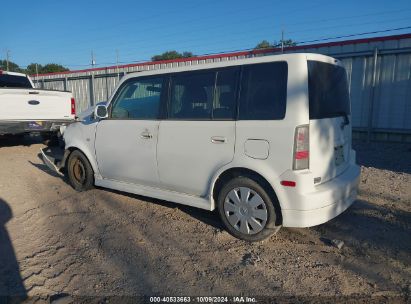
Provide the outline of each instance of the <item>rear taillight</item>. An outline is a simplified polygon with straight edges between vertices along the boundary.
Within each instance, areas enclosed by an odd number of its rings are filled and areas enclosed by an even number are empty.
[[[294,144],[293,163],[293,170],[301,170],[309,168],[309,126],[307,125],[297,126],[295,132]]]
[[[76,111],[75,100],[74,98],[71,98],[71,113],[72,115],[76,115]]]

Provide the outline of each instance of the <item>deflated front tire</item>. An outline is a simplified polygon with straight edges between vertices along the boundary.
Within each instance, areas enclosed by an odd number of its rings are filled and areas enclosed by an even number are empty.
[[[70,183],[74,189],[80,192],[88,190],[94,188],[94,173],[90,163],[84,154],[78,150],[74,150],[69,156],[67,163],[67,170]]]

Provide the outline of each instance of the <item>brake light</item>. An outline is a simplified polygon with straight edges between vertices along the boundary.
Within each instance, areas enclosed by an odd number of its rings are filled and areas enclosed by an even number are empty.
[[[307,125],[297,126],[295,132],[294,144],[293,163],[293,170],[301,170],[309,168],[309,126]]]
[[[71,113],[72,115],[76,115],[76,110],[75,99],[73,98],[71,98]]]

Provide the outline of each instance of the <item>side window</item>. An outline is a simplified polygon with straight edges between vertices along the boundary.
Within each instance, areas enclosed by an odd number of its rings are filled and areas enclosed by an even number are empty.
[[[111,114],[111,118],[116,119],[158,119],[160,108],[161,95],[164,79],[161,77],[155,78],[133,79],[128,81],[120,90],[113,103]]]
[[[239,120],[275,120],[284,119],[286,110],[287,89],[288,67],[286,62],[274,62],[272,63],[267,63],[248,65],[244,66],[240,96],[240,107]]]
[[[229,120],[235,119],[236,113],[236,106],[237,90],[239,74],[240,68],[232,68],[224,70],[217,72],[217,78],[216,83],[214,103],[213,110],[213,119],[218,120],[231,119]]]
[[[211,119],[211,112],[213,104],[214,94],[215,72],[205,72],[203,73],[184,73],[172,75],[171,86],[171,93],[168,111],[168,116],[170,119],[193,120],[200,120]]]

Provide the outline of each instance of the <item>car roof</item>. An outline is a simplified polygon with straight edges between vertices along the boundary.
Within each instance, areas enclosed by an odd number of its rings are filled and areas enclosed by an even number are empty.
[[[294,60],[298,58],[306,60],[315,60],[333,63],[337,65],[339,61],[334,58],[325,55],[308,53],[288,53],[290,54],[269,55],[250,58],[236,59],[229,59],[222,61],[205,63],[193,64],[192,62],[188,62],[187,61],[188,65],[168,68],[162,68],[161,63],[158,63],[159,68],[151,70],[134,72],[128,74],[123,78],[121,82],[125,81],[130,78],[164,74],[188,71],[202,70],[209,69],[233,66],[237,66],[241,65],[261,63],[281,61],[285,61]]]

